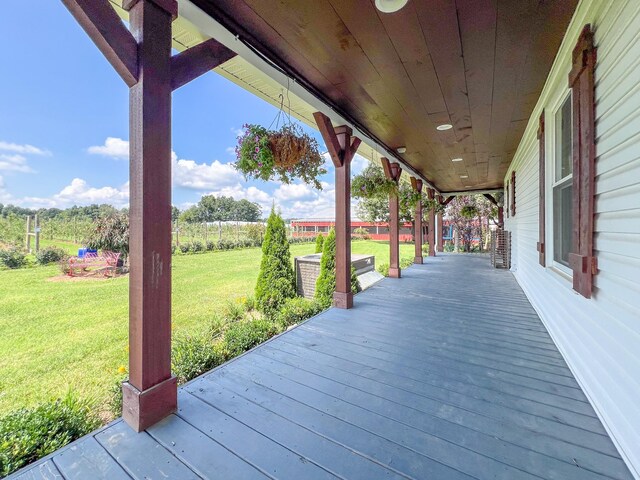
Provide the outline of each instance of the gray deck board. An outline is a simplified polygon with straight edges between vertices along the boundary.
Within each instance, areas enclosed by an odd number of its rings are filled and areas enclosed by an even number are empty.
[[[178,411],[147,431],[137,435],[120,421],[63,449],[15,476],[21,480],[88,478],[334,479],[481,479],[628,480],[632,478],[595,413],[531,305],[509,272],[491,269],[487,257],[443,255],[404,271],[401,279],[387,279],[358,296],[354,310],[330,310],[181,388]]]

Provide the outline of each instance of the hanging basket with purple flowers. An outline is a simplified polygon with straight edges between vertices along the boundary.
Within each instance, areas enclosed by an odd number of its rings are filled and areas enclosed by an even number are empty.
[[[236,169],[244,174],[246,178],[260,179],[265,181],[278,180],[289,185],[296,177],[320,190],[322,187],[318,177],[327,173],[322,156],[320,155],[317,141],[309,135],[303,132],[299,125],[289,123],[276,130],[270,130],[262,126],[253,124],[245,124],[243,134],[238,137],[238,143],[235,150],[237,159],[234,165]]]

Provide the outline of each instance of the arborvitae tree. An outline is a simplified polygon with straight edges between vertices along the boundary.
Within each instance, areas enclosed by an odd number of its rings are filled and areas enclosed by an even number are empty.
[[[295,277],[292,265],[288,241],[284,222],[281,216],[273,208],[268,220],[262,248],[263,253],[260,270],[255,291],[256,301],[259,309],[268,316],[277,312],[285,300],[296,296]]]
[[[316,237],[315,248],[315,253],[321,253],[323,252],[324,236],[322,235],[318,235],[317,239]]]
[[[316,283],[315,298],[323,307],[327,308],[332,305],[333,297],[336,287],[336,237],[335,230],[331,229],[328,235],[324,240],[322,256],[320,264],[320,273]],[[355,269],[351,265],[351,289],[353,293],[357,293],[360,289],[355,273]]]

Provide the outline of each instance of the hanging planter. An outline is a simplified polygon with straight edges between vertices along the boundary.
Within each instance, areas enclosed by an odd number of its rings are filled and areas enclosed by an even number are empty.
[[[363,198],[365,199],[383,197],[387,197],[391,195],[398,196],[398,183],[385,177],[381,169],[367,169],[352,179],[351,189],[353,198]]]
[[[267,181],[278,180],[289,185],[296,177],[318,189],[323,189],[317,177],[328,173],[323,166],[324,162],[319,152],[318,142],[312,137],[302,131],[301,127],[292,123],[288,123],[276,130],[270,130],[259,125],[249,124],[243,125],[244,133],[238,137],[238,144],[235,149],[237,160],[234,165],[236,169],[244,174],[245,178],[253,178]]]

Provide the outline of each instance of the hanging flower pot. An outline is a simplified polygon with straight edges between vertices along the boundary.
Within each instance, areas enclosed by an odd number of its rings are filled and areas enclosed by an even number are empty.
[[[258,125],[244,124],[244,134],[239,136],[236,151],[237,160],[234,166],[248,178],[254,178],[266,181],[276,180],[289,184],[296,178],[319,189],[323,189],[317,177],[328,173],[323,166],[324,162],[319,152],[319,147],[317,142],[314,138],[307,134],[297,125],[289,123],[276,130],[270,130]]]

